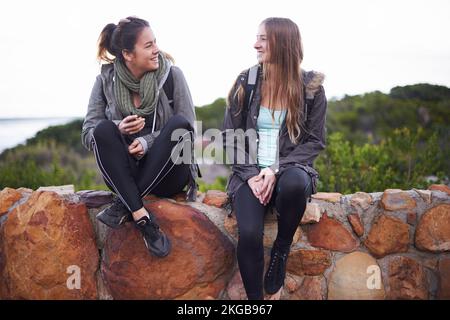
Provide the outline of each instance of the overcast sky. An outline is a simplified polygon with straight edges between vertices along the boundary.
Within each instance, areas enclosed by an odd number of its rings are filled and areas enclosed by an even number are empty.
[[[320,71],[326,74],[325,88],[328,98],[377,90],[387,92],[394,86],[424,82],[450,86],[450,0],[406,1],[399,0],[367,1],[232,0],[148,1],[52,1],[48,0],[30,1],[16,0],[0,2],[0,98],[0,117],[57,116],[84,116],[92,86],[100,68],[96,60],[96,42],[103,27],[110,22],[117,23],[123,16],[136,15],[149,21],[161,48],[175,57],[176,63],[183,71],[190,87],[195,106],[212,103],[216,98],[225,96],[240,71],[256,63],[254,44],[258,24],[265,18],[271,16],[288,17],[298,24],[303,39],[304,53],[303,69]]]

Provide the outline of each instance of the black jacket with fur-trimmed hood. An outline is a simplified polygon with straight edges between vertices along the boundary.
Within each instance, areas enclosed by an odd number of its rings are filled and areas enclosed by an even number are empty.
[[[327,102],[323,86],[324,74],[314,71],[307,72],[302,70],[303,75],[305,100],[303,114],[306,115],[302,121],[306,130],[302,130],[300,137],[297,144],[292,143],[289,137],[285,119],[280,128],[277,161],[270,167],[278,177],[287,168],[294,166],[302,168],[311,176],[313,184],[313,194],[317,192],[317,180],[319,176],[313,165],[316,158],[326,144],[326,131],[325,127]],[[247,110],[246,119],[243,120],[243,112],[239,112],[238,103],[236,92],[240,86],[246,87],[249,68],[240,73],[230,93],[225,113],[222,133],[226,150],[229,158],[234,157],[232,165],[232,173],[228,179],[227,190],[231,204],[238,189],[252,177],[258,175],[260,171],[257,161],[256,151],[258,146],[259,138],[246,140],[249,142],[245,145],[245,150],[238,146],[233,137],[240,134],[234,130],[241,129],[245,132],[252,128],[257,133],[256,127],[261,101],[261,81],[257,81],[252,100]],[[236,156],[239,152],[246,159],[245,163],[236,163]],[[262,78],[262,68],[258,68],[259,77]],[[230,157],[230,150],[234,151]]]

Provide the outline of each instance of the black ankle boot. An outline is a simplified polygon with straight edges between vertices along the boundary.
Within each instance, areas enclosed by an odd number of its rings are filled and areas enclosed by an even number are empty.
[[[272,247],[271,255],[271,259],[267,270],[264,279],[264,288],[267,294],[273,294],[277,293],[284,283],[286,272],[287,261],[288,253],[283,253],[279,251]]]

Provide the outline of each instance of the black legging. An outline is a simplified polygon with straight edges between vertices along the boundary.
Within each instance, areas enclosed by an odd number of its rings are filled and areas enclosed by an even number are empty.
[[[128,151],[129,144],[119,130],[116,124],[108,120],[103,120],[97,124],[93,132],[94,142],[94,152],[98,166],[108,187],[115,192],[127,208],[132,212],[136,211],[143,207],[142,198],[151,192],[158,196],[169,197],[181,191],[188,182],[189,176],[189,163],[173,164],[171,157],[172,149],[177,145],[190,146],[193,129],[187,120],[179,115],[174,115],[169,120],[160,133],[147,153],[141,160],[137,161]],[[171,141],[171,133],[177,129],[187,129],[186,134],[177,141]],[[173,150],[174,154],[179,148]]]
[[[266,212],[267,206],[263,206],[255,196],[247,183],[240,187],[236,193],[233,205],[235,210],[239,232],[239,237],[237,249],[237,256],[240,271],[248,299],[263,299],[263,291],[264,251],[263,243],[264,217]],[[279,215],[277,216],[278,224],[278,231],[274,246],[277,250],[285,253],[289,252],[293,237],[304,213],[306,206],[306,201],[310,196],[312,191],[311,178],[305,171],[299,168],[293,167],[284,171],[277,179],[270,204],[275,206]]]

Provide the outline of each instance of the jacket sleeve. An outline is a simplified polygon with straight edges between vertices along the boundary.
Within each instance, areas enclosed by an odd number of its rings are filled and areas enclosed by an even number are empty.
[[[309,165],[313,164],[314,160],[325,147],[326,145],[326,128],[325,126],[326,120],[327,102],[323,86],[320,87],[317,93],[314,97],[314,102],[309,116],[306,122],[306,138],[298,145],[285,157],[279,158],[279,171],[276,173],[280,174],[285,169],[287,164],[297,163],[298,164]]]
[[[247,152],[245,145],[241,142],[245,141],[245,134],[244,132],[245,128],[241,128],[237,123],[241,123],[241,114],[236,115],[237,109],[237,100],[234,96],[240,85],[240,81],[246,75],[241,73],[233,86],[225,111],[223,125],[222,129],[223,145],[231,165],[232,172],[238,176],[244,181],[246,181],[254,176],[258,175],[260,171],[257,165],[257,162],[255,158],[255,152]]]
[[[153,144],[155,140],[159,135],[160,134],[160,130],[157,130],[152,133],[145,135],[141,137],[136,138],[141,144],[143,148],[143,154],[145,155],[151,147]],[[144,156],[140,157],[137,157],[138,160]]]
[[[98,75],[97,77],[90,96],[87,113],[84,120],[82,127],[82,143],[85,148],[92,151],[92,134],[94,129],[98,122],[106,118],[105,112],[106,104],[106,99],[104,95],[102,82],[101,75]]]

